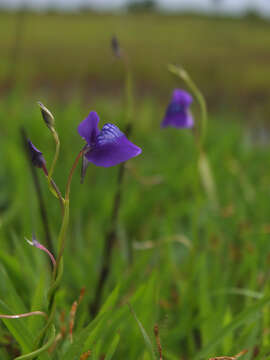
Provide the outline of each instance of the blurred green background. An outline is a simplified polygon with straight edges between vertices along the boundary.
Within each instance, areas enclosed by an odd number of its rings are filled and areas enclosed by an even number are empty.
[[[270,348],[269,332],[270,324],[269,298],[270,202],[270,162],[267,125],[270,113],[270,22],[255,16],[237,18],[184,14],[166,15],[158,13],[110,14],[93,13],[23,12],[15,13],[2,11],[0,15],[0,240],[0,313],[15,313],[46,308],[46,292],[50,278],[45,255],[25,243],[24,236],[30,237],[34,230],[40,243],[47,244],[35,190],[21,141],[20,128],[24,127],[32,141],[43,153],[49,165],[53,157],[54,145],[51,135],[42,120],[36,101],[40,100],[53,112],[61,141],[61,152],[54,177],[60,188],[64,189],[68,173],[75,157],[84,144],[77,132],[77,126],[91,110],[97,110],[102,123],[111,122],[124,129],[126,124],[125,74],[122,62],[113,56],[110,44],[112,35],[116,35],[129,58],[134,82],[134,111],[132,140],[143,149],[142,155],[128,162],[123,191],[123,199],[117,229],[117,242],[113,252],[112,266],[101,301],[105,302],[117,283],[119,290],[107,306],[110,311],[95,330],[92,340],[80,351],[93,350],[93,359],[103,360],[116,336],[120,336],[114,359],[145,360],[158,358],[153,331],[154,324],[159,323],[164,359],[206,359],[212,356],[234,355],[247,348],[245,359],[268,359]],[[90,165],[84,185],[80,185],[80,173],[76,171],[71,190],[71,220],[65,253],[64,282],[58,294],[57,331],[62,327],[60,312],[68,313],[82,286],[86,286],[86,296],[78,310],[75,327],[77,333],[93,319],[87,310],[94,297],[103,254],[104,234],[109,228],[119,168],[99,168]],[[160,123],[174,88],[186,86],[167,72],[167,63],[180,64],[186,68],[205,96],[209,107],[209,124],[205,147],[215,181],[219,206],[214,207],[202,183],[197,167],[198,153],[192,132],[172,129],[160,130]],[[20,334],[29,331],[29,340],[40,328],[42,320],[21,319],[12,336],[13,319],[0,324],[0,359],[11,359],[20,352]],[[60,221],[59,204],[48,191],[46,180],[38,173],[49,222],[50,231],[55,247]],[[126,305],[129,300],[149,336],[156,358],[150,351],[137,323]],[[70,344],[66,338],[51,355],[52,359],[62,359]],[[195,100],[192,109],[196,122],[200,123],[200,108]]]
[[[44,93],[66,102],[78,93],[90,104],[93,97],[101,95],[120,98],[123,79],[123,69],[120,62],[114,59],[111,52],[110,41],[112,35],[117,35],[130,60],[136,84],[136,92],[139,98],[152,97],[167,100],[176,82],[166,71],[166,66],[169,62],[182,65],[189,71],[199,84],[208,101],[210,109],[244,113],[247,120],[266,120],[270,113],[269,102],[269,88],[270,28],[269,21],[255,17],[233,18],[192,15],[133,14],[121,15],[105,15],[90,12],[77,14],[11,13],[0,13],[0,45],[1,49],[0,70],[1,91],[4,95],[6,88],[10,86],[10,76],[23,83],[30,94],[34,92],[37,97]],[[16,57],[16,69],[12,68]]]

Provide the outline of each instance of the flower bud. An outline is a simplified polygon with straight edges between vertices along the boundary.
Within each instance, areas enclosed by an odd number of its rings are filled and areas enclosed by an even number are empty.
[[[46,168],[46,162],[41,151],[38,150],[28,138],[27,143],[28,145],[29,155],[31,159],[32,164],[36,167],[41,168]]]
[[[38,102],[38,104],[40,108],[43,119],[50,130],[55,127],[54,126],[55,122],[54,117],[50,111],[40,102]]]

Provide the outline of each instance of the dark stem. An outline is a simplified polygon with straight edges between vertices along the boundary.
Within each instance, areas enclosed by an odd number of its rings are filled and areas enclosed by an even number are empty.
[[[22,126],[21,131],[21,135],[23,143],[23,147],[27,157],[31,171],[32,176],[38,200],[40,212],[41,217],[44,230],[46,239],[46,247],[47,247],[49,251],[53,253],[53,245],[50,231],[49,226],[48,218],[45,205],[43,198],[40,184],[36,169],[32,164],[28,149],[27,136],[25,129]],[[51,261],[50,264],[51,266]]]
[[[119,167],[117,182],[117,189],[114,198],[109,230],[105,236],[105,241],[103,253],[101,269],[98,280],[94,299],[92,303],[89,308],[90,314],[94,317],[98,312],[100,307],[103,289],[104,289],[111,267],[111,263],[112,251],[117,238],[117,227],[119,215],[119,211],[122,203],[123,188],[123,183],[125,171],[125,163],[121,163]],[[132,128],[131,124],[128,124],[125,133],[129,136],[131,132]]]

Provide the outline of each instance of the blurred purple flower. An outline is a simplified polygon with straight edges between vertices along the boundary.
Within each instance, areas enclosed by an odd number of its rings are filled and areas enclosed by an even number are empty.
[[[162,128],[170,126],[177,128],[189,128],[193,127],[194,123],[193,118],[189,110],[189,106],[190,106],[193,100],[191,95],[187,92],[181,89],[174,89],[172,99],[167,108],[165,116],[161,124]]]
[[[93,163],[98,166],[109,167],[116,165],[140,154],[141,153],[141,149],[127,139],[125,135],[120,131],[118,127],[112,124],[105,124],[101,130],[98,129],[99,118],[96,112],[92,111],[85,120],[80,123],[78,127],[78,132],[80,136],[86,140],[87,144],[85,151],[85,157],[88,161]]]
[[[44,158],[41,152],[34,146],[32,142],[29,139],[27,140],[29,153],[31,160],[32,164],[37,167],[41,168],[46,169],[46,163]]]

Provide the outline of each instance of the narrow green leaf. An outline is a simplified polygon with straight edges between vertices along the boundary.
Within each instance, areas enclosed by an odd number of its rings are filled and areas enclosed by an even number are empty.
[[[0,266],[0,279],[1,277],[0,286],[0,291],[1,297],[3,297],[8,305],[12,310],[15,313],[23,313],[27,312],[27,309],[24,304],[22,300],[18,294],[15,288],[6,271],[3,267],[4,266]]]
[[[118,334],[116,334],[108,350],[106,355],[105,360],[111,360],[115,352],[120,340],[120,335]]]
[[[45,344],[40,348],[28,354],[17,357],[13,360],[25,360],[32,359],[40,355],[50,348],[50,347],[53,343],[55,339],[55,329],[54,325],[52,325],[48,342]]]
[[[74,342],[68,346],[62,357],[63,359],[68,360],[77,360],[83,351],[85,342],[91,333],[95,328],[98,325],[99,321],[103,321],[104,319],[108,319],[109,314],[107,313],[103,313],[103,314],[99,316],[90,323],[85,329],[81,331],[79,335],[74,337]]]
[[[142,324],[138,318],[134,310],[130,304],[128,302],[128,305],[132,314],[136,321],[138,325],[145,342],[146,345],[149,350],[149,351],[151,355],[153,360],[154,359],[155,360],[156,358],[154,350],[154,348],[148,335]]]
[[[112,292],[107,299],[105,303],[102,307],[99,313],[99,315],[100,315],[108,311],[108,310],[112,310],[112,309],[115,305],[117,301],[119,296],[120,286],[121,285],[117,285],[113,291]]]
[[[116,303],[118,299],[120,286],[118,285],[112,292],[103,306],[100,311],[98,315],[85,329],[81,331],[79,335],[75,337],[74,342],[66,350],[63,357],[66,360],[76,360],[82,352],[82,348],[88,350],[92,344],[98,334],[106,325],[107,320],[111,317],[111,311]]]
[[[45,284],[46,275],[44,271],[40,276],[40,281],[39,281],[34,293],[32,302],[31,307],[31,311],[33,311],[42,310],[44,305]],[[43,323],[43,319],[36,317],[29,317],[28,320],[28,326],[29,330],[33,333],[35,333],[39,330]]]
[[[219,331],[217,331],[217,333],[213,340],[206,346],[196,355],[194,359],[197,360],[204,358],[210,355],[210,352],[222,341],[226,335],[231,333],[232,332],[240,326],[247,322],[251,321],[253,318],[257,316],[258,312],[262,311],[262,309],[266,304],[270,303],[270,297],[267,297],[259,301],[254,305],[245,310],[236,317],[235,318],[232,322],[223,328]]]

